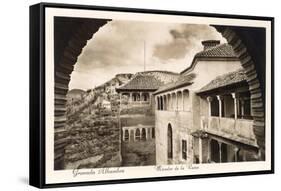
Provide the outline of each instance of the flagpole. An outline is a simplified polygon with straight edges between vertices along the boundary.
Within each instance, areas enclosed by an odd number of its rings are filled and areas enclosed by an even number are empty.
[[[144,42],[144,72],[146,69],[146,58],[145,51],[146,53],[145,47],[146,49],[145,39]]]

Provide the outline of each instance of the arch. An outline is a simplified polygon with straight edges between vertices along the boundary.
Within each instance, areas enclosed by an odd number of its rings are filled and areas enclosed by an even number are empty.
[[[220,147],[218,141],[212,139],[210,142],[210,151],[211,149],[210,155],[211,155],[210,157],[212,162],[214,162],[219,163],[220,161]]]
[[[132,96],[132,100],[133,102],[137,102],[140,101],[140,93],[133,93]]]
[[[228,148],[227,144],[223,143],[221,143],[221,162],[223,163],[224,162],[228,162]]]
[[[215,97],[214,96],[211,102],[211,116],[219,116],[219,109],[220,111],[219,106],[219,100]]]
[[[159,96],[155,97],[158,98],[156,100],[157,110],[160,110],[160,101]]]
[[[160,110],[163,110],[163,103],[164,105],[163,100],[163,96],[160,96]]]
[[[173,92],[171,95],[171,107],[172,111],[175,111],[176,109],[176,93]]]
[[[129,130],[127,128],[124,133],[124,141],[129,141],[130,137],[129,139]]]
[[[141,139],[141,135],[140,130],[138,127],[135,132],[135,140],[139,141]]]
[[[149,93],[143,93],[142,96],[142,101],[147,102],[149,102],[150,98],[150,97]]]
[[[171,98],[170,94],[167,94],[167,110],[170,111],[171,109]]]
[[[55,59],[55,119],[54,123],[55,129],[55,158],[54,169],[56,170],[64,168],[63,154],[64,150],[63,148],[66,146],[67,142],[65,126],[66,120],[66,94],[68,90],[68,86],[70,79],[70,75],[74,69],[74,65],[83,48],[96,32],[110,20],[94,19],[83,19],[79,18],[79,22],[63,22],[60,23],[61,28],[68,28],[72,30],[67,33],[70,34],[66,37],[64,33],[61,34],[57,32],[57,27],[55,27],[55,34],[56,38],[55,45],[56,52]],[[260,46],[261,43],[256,40],[262,39],[264,34],[258,31],[256,35],[254,29],[250,29],[254,32],[245,31],[249,29],[241,29],[236,27],[226,26],[216,26],[212,26],[222,35],[233,48],[235,53],[237,54],[242,64],[242,66],[246,71],[247,80],[250,88],[251,98],[251,106],[254,122],[254,131],[260,151],[260,159],[265,160],[265,140],[264,105],[264,88],[260,85],[265,83],[261,73],[265,70],[260,70],[259,74],[256,69],[259,65],[257,62],[263,62],[263,60],[259,58],[261,54],[254,52],[259,50],[264,46]],[[255,41],[247,41],[247,35],[253,36],[257,37]]]
[[[155,130],[154,126],[151,130],[151,137],[154,138],[155,138]]]
[[[142,128],[141,133],[141,138],[142,140],[146,140],[146,137],[147,133],[145,128]]]
[[[183,111],[188,111],[190,107],[189,92],[188,90],[183,90]]]
[[[165,94],[163,97],[164,106],[163,104],[163,110],[167,110],[167,96]]]
[[[183,109],[183,96],[182,98],[183,95],[181,91],[178,91],[177,94],[177,107],[179,111],[182,111]]]
[[[254,122],[253,127],[254,133],[256,137],[259,148],[259,156],[260,160],[265,160],[265,105],[264,94],[265,90],[264,86],[265,82],[264,76],[265,58],[265,31],[260,29],[250,28],[244,28],[225,26],[218,26],[214,25],[213,27],[223,36],[232,47],[234,51],[238,57],[242,65],[245,70],[251,96],[251,108]],[[249,39],[253,39],[254,36],[256,41],[249,41]],[[260,68],[257,72],[256,68]]]
[[[168,159],[172,159],[173,157],[173,136],[172,127],[170,123],[168,124],[167,135],[167,151]]]

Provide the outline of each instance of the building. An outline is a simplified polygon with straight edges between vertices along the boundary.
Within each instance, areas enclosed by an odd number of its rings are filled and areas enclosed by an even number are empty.
[[[154,93],[156,105],[155,119],[156,137],[156,164],[186,164],[212,162],[228,162],[244,160],[251,160],[246,153],[256,151],[256,144],[253,135],[252,121],[249,109],[249,91],[240,62],[234,53],[232,47],[227,44],[220,44],[220,42],[215,40],[202,41],[203,50],[195,55],[191,65],[183,71],[177,81],[162,86]],[[241,99],[238,100],[238,94]],[[237,154],[238,151],[242,153]]]
[[[69,103],[70,103],[78,101],[82,99],[84,94],[87,93],[83,90],[79,89],[73,89],[69,91],[68,90],[67,96],[66,94],[67,100]]]
[[[180,74],[172,72],[164,71],[146,71],[144,72],[139,72],[135,74],[129,82],[120,87],[116,88],[116,90],[119,94],[121,98],[121,100],[123,104],[120,105],[123,107],[127,106],[130,107],[136,107],[140,106],[142,107],[144,106],[153,107],[154,103],[152,100],[153,100],[153,92],[154,92],[160,87],[166,84],[171,82],[175,82],[178,78]]]
[[[154,124],[155,120],[154,115],[154,109],[155,101],[154,103],[153,93],[162,86],[168,83],[175,82],[180,75],[177,73],[165,71],[147,71],[136,73],[128,83],[116,89],[116,91],[120,94],[121,106],[121,114],[130,114],[135,121],[129,125],[122,123],[123,141],[128,141],[147,140],[148,136],[151,139],[155,137],[155,129]],[[150,116],[146,116],[147,114],[151,114]],[[123,112],[127,110],[129,112]],[[144,117],[140,117],[141,114]]]
[[[193,140],[194,156],[198,162],[206,163],[207,162],[226,162],[249,161],[257,160],[256,155],[257,157],[258,148],[253,131],[253,119],[251,113],[250,93],[244,69],[241,69],[218,77],[202,88],[197,93],[200,98],[200,114],[201,118],[200,123],[200,127],[197,131],[193,132]]]

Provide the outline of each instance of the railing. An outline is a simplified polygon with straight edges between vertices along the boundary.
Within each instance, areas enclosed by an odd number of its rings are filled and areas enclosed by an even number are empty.
[[[217,117],[208,117],[202,116],[201,119],[201,129],[211,133],[223,136],[227,136],[228,138],[232,138],[236,140],[240,138],[246,140],[250,142],[255,142],[255,136],[253,130],[253,120],[244,119],[240,119]]]

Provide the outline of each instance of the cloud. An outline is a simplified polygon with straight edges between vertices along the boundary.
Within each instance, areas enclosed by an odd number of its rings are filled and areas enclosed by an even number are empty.
[[[88,42],[84,48],[75,65],[74,71],[71,75],[71,80],[69,86],[70,89],[74,88],[87,89],[95,87],[112,78],[119,73],[135,73],[143,70],[145,62],[146,70],[167,70],[177,72],[181,71],[188,67],[194,54],[202,49],[201,40],[210,39],[219,39],[223,38],[211,27],[206,25],[194,25],[171,23],[142,22],[114,20],[103,26]]]
[[[170,59],[181,59],[185,57],[187,55],[191,53],[195,50],[200,50],[202,46],[200,44],[202,40],[219,40],[224,41],[219,33],[215,31],[215,29],[207,25],[185,24],[181,24],[179,27],[171,30],[169,32],[172,38],[172,40],[167,43],[161,43],[155,46],[154,53],[153,55],[161,60],[162,60],[166,61],[163,63],[167,63]]]

